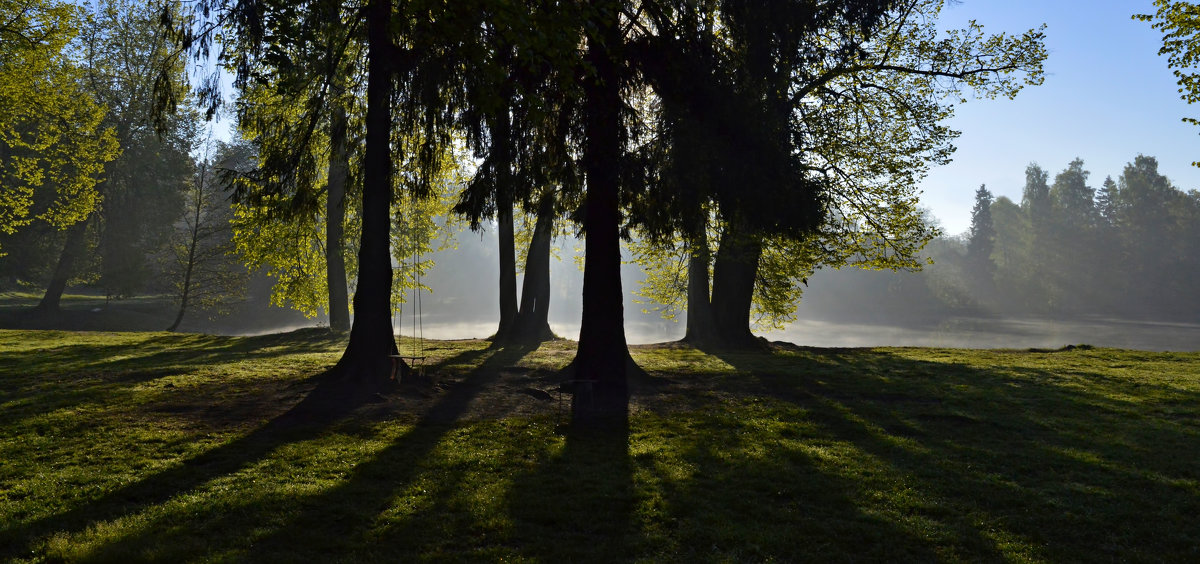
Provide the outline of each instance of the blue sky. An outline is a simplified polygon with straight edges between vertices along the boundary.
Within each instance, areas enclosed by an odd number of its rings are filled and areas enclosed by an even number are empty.
[[[931,209],[949,235],[968,230],[974,190],[983,183],[994,193],[1019,201],[1027,165],[1034,161],[1050,172],[1051,179],[1075,157],[1082,158],[1091,174],[1089,184],[1097,188],[1108,174],[1116,179],[1125,165],[1140,153],[1158,158],[1161,171],[1181,190],[1200,189],[1200,169],[1190,165],[1200,159],[1200,128],[1180,122],[1185,115],[1200,116],[1200,107],[1190,107],[1179,99],[1174,76],[1158,53],[1162,37],[1147,23],[1131,20],[1131,13],[1154,11],[1151,0],[966,0],[944,9],[940,28],[958,28],[973,18],[988,31],[1018,33],[1046,22],[1046,43],[1049,54],[1044,85],[1024,89],[1016,99],[972,100],[958,107],[950,126],[961,132],[952,164],[934,169],[922,184],[924,205]]]

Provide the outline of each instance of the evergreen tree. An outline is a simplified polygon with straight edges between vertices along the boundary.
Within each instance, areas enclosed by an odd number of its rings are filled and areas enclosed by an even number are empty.
[[[977,289],[984,293],[990,292],[994,283],[995,267],[992,256],[995,248],[996,232],[991,211],[993,196],[991,192],[987,190],[985,185],[981,185],[975,194],[975,204],[972,210],[970,230],[968,235],[967,260],[971,270],[970,275],[976,282]]]
[[[1096,192],[1096,201],[1095,205],[1100,224],[1109,227],[1115,226],[1117,217],[1117,185],[1113,180],[1111,176],[1107,176],[1102,184],[1101,189]]]
[[[1064,309],[1078,311],[1084,310],[1092,300],[1097,273],[1095,261],[1089,259],[1091,247],[1096,235],[1095,228],[1097,217],[1094,200],[1095,190],[1087,185],[1087,179],[1090,173],[1083,168],[1083,160],[1076,158],[1061,172],[1056,176],[1050,191],[1052,203],[1052,224],[1049,228],[1050,239],[1043,243],[1049,247],[1048,252],[1052,258],[1048,264],[1047,278],[1055,289],[1060,300],[1057,306]]]
[[[1053,307],[1056,302],[1055,288],[1048,274],[1052,265],[1054,248],[1052,228],[1053,211],[1048,182],[1048,173],[1034,162],[1026,168],[1026,181],[1023,191],[1021,206],[1028,220],[1031,232],[1028,242],[1029,247],[1027,252],[1029,273],[1024,291],[1030,304],[1039,304],[1045,307]]]

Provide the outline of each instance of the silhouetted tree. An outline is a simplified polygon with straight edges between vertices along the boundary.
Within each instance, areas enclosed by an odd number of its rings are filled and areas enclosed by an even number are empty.
[[[995,247],[996,233],[991,212],[993,197],[984,184],[975,192],[975,202],[972,212],[970,230],[968,235],[967,258],[970,269],[970,274],[975,281],[977,290],[983,294],[988,294],[993,290],[995,270],[995,264],[992,257]]]

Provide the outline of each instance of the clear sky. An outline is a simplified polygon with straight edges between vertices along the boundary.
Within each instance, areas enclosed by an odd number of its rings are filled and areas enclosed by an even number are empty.
[[[972,18],[984,26],[985,31],[1018,33],[1045,23],[1048,55],[1044,85],[1024,89],[1015,99],[973,100],[957,107],[951,127],[961,132],[952,164],[934,169],[923,183],[922,201],[940,221],[948,235],[968,230],[975,189],[983,183],[996,195],[1020,201],[1026,165],[1034,161],[1050,172],[1051,179],[1076,157],[1082,158],[1091,174],[1088,184],[1097,188],[1108,174],[1116,180],[1125,165],[1140,153],[1158,158],[1161,172],[1182,190],[1200,189],[1200,169],[1190,165],[1200,159],[1200,128],[1180,122],[1185,115],[1200,116],[1200,107],[1190,107],[1179,99],[1175,78],[1158,52],[1162,36],[1147,23],[1131,20],[1132,13],[1152,13],[1152,0],[964,0],[943,10],[941,29],[958,28]]]

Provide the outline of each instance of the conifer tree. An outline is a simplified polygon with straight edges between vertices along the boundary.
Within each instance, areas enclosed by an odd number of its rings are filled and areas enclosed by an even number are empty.
[[[972,213],[967,249],[968,262],[971,268],[971,273],[977,284],[977,288],[983,293],[990,292],[994,285],[995,265],[992,256],[995,246],[996,232],[991,212],[993,196],[985,185],[981,185],[975,194],[975,202]]]

